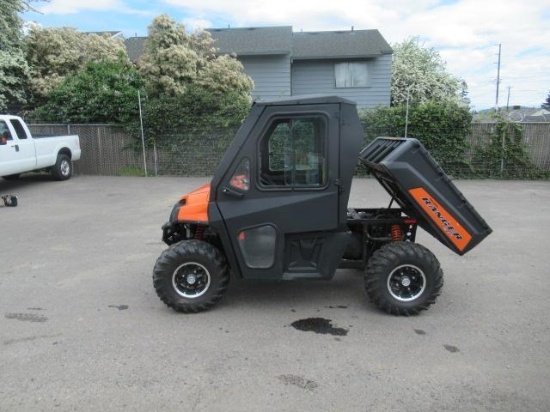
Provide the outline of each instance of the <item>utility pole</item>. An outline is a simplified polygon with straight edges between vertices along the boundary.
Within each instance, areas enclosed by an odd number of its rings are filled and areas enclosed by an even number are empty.
[[[501,57],[501,44],[499,44],[498,60],[497,69],[496,91],[496,95],[495,110],[498,114],[499,106],[499,93],[500,77]]]

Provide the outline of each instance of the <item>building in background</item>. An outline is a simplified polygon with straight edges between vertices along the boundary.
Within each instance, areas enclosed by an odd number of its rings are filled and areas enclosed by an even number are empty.
[[[291,25],[290,26],[264,27],[209,29],[220,54],[233,54],[242,63],[245,71],[254,81],[255,86],[252,95],[254,99],[261,100],[296,95],[323,94],[333,94],[355,101],[359,107],[364,108],[390,104],[392,49],[378,30],[325,31],[321,32],[293,32]],[[134,37],[124,40],[131,61],[138,61],[143,52],[146,37]]]

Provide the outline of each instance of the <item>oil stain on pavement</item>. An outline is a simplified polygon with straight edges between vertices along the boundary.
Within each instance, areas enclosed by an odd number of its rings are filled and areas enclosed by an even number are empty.
[[[129,308],[129,306],[127,305],[110,305],[107,307],[111,308],[115,308],[119,310],[125,310]]]
[[[39,315],[27,313],[9,313],[5,314],[5,319],[13,319],[21,321],[36,322],[45,322],[49,319],[43,315]]]
[[[318,384],[314,381],[306,378],[302,376],[289,374],[285,375],[281,375],[277,378],[282,382],[287,385],[291,385],[296,386],[302,389],[312,391],[318,387]]]
[[[342,328],[337,328],[332,326],[332,321],[328,319],[320,318],[307,318],[305,319],[297,320],[290,325],[296,329],[302,331],[309,332],[313,332],[319,334],[328,334],[336,336],[346,336],[349,330]]]

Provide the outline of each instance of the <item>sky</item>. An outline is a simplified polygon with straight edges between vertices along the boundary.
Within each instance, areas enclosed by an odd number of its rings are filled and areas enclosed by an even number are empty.
[[[201,28],[227,28],[277,26],[293,26],[294,31],[315,31],[377,29],[390,44],[399,43],[411,37],[417,37],[423,47],[435,49],[446,63],[447,72],[467,81],[472,110],[482,110],[496,106],[499,48],[501,44],[500,62],[499,107],[518,105],[539,108],[550,94],[550,0],[523,2],[515,0],[346,0],[333,1],[321,0],[75,0],[51,0],[31,3],[37,11],[22,14],[24,21],[37,23],[44,27],[73,27],[81,31],[122,31],[125,37],[146,36],[148,26],[156,16],[166,13],[174,20],[185,25],[189,31]]]

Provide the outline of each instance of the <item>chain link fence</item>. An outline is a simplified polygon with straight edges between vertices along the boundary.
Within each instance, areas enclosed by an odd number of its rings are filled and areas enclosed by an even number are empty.
[[[156,143],[147,148],[145,159],[142,153],[140,140],[132,137],[117,126],[97,124],[73,125],[47,124],[31,124],[30,128],[32,133],[42,135],[56,135],[79,134],[83,157],[75,165],[75,173],[86,175],[143,175],[147,169],[148,175],[202,176],[212,176],[237,129],[222,130],[215,130],[204,135],[181,135],[165,136]],[[550,123],[527,123],[513,130],[498,130],[495,123],[472,124],[471,134],[466,138],[467,148],[457,177],[466,178],[505,178],[526,179],[550,177]],[[373,136],[385,136],[384,130],[371,130],[367,128],[365,142],[371,141]],[[443,163],[442,159],[435,159]]]
[[[491,139],[494,140],[493,144],[500,147],[502,154],[499,163],[503,172],[506,167],[507,155],[507,149],[513,143],[515,149],[524,150],[527,158],[533,165],[543,171],[550,172],[550,123],[538,123],[508,124],[507,130],[498,130],[496,123],[474,123],[472,126],[472,131],[467,140],[470,146],[466,157],[474,166],[481,170],[487,170],[487,160],[475,155],[483,149],[488,147],[491,143]],[[514,128],[519,128],[518,143],[511,141],[514,137],[515,132]]]

